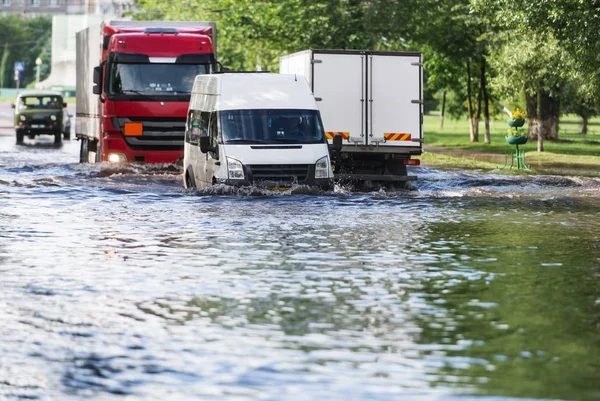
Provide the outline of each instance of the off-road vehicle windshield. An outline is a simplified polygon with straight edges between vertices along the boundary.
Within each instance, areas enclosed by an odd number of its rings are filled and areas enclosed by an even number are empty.
[[[63,103],[61,98],[57,96],[24,96],[19,99],[17,103],[17,109],[20,111],[24,110],[37,109],[61,109]]]

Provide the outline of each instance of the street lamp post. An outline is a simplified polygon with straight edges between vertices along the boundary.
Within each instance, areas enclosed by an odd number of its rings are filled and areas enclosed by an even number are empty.
[[[40,69],[42,62],[41,58],[38,57],[35,61],[36,67],[36,88],[39,88],[40,74]]]

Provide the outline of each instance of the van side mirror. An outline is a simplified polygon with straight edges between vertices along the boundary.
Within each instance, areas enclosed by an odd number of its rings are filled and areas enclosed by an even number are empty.
[[[342,148],[342,144],[343,138],[341,134],[335,134],[333,138],[333,150],[337,152],[340,152]]]
[[[202,153],[206,153],[210,151],[214,151],[214,148],[211,146],[210,141],[210,137],[208,136],[201,136],[200,139],[200,149]]]
[[[93,75],[93,81],[94,85],[92,90],[93,94],[100,95],[102,91],[102,66],[98,66],[94,68]]]
[[[335,134],[332,140],[333,144],[329,146],[330,154],[331,158],[334,162],[334,163],[338,161],[340,159],[342,146],[342,142],[343,138],[341,134]]]
[[[63,108],[66,108],[67,107],[67,103],[65,103],[67,102],[63,103]]]

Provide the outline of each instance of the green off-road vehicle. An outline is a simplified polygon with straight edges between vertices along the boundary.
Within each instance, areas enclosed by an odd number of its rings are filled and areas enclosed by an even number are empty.
[[[16,139],[17,143],[23,143],[24,137],[27,136],[32,140],[38,135],[50,135],[54,136],[54,144],[60,144],[64,135],[64,139],[70,139],[70,126],[68,132],[65,128],[66,103],[63,102],[63,98],[61,92],[41,91],[25,91],[18,94],[12,107],[15,109],[14,118],[14,124],[16,132]]]

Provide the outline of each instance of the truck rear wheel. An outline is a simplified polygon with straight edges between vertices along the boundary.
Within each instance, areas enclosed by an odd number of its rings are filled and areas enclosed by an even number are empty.
[[[87,138],[81,138],[80,151],[80,163],[87,163],[89,162],[88,155],[89,142]]]

